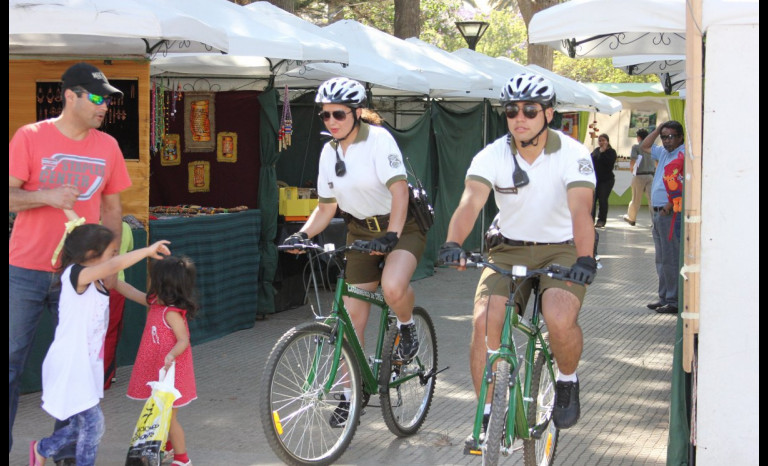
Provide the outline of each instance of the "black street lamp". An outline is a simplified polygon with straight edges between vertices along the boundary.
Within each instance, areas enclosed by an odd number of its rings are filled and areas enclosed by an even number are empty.
[[[469,49],[474,50],[478,42],[489,26],[489,23],[481,21],[462,21],[460,22],[455,22],[455,24],[464,38],[468,45]]]

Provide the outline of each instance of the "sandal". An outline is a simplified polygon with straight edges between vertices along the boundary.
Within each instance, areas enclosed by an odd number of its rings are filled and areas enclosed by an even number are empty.
[[[44,457],[43,462],[38,461],[37,458],[38,454],[36,450],[37,441],[31,441],[29,449],[29,466],[43,466],[45,459]]]
[[[171,464],[174,458],[174,449],[169,449],[171,450],[163,451],[163,454],[161,464]]]

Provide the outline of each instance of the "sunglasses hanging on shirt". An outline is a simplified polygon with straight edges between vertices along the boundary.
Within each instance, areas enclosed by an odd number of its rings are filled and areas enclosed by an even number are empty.
[[[339,155],[339,151],[338,146],[341,143],[337,140],[334,141],[333,146],[335,150],[336,157],[335,172],[338,177],[343,177],[346,173],[346,167],[344,161],[342,161]],[[333,139],[332,135],[328,132],[320,132],[321,140],[328,139]]]
[[[346,173],[346,167],[344,161],[341,160],[339,155],[338,148],[338,143],[335,148],[336,157],[335,172],[338,177],[343,177]]]
[[[530,181],[528,176],[526,172],[520,167],[515,154],[514,150],[512,150],[512,154],[515,167],[513,174],[513,184],[515,188],[520,188],[526,186]],[[512,149],[512,138],[511,134],[507,134],[507,141],[510,146],[510,149]]]

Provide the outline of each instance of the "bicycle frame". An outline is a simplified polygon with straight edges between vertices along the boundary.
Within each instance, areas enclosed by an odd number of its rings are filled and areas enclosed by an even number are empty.
[[[501,344],[498,350],[488,350],[488,357],[478,400],[473,433],[476,440],[480,438],[485,403],[490,385],[493,383],[493,367],[499,359],[507,360],[512,370],[508,397],[509,403],[507,412],[504,445],[512,446],[515,438],[528,439],[536,435],[546,422],[541,425],[529,427],[526,414],[531,400],[530,393],[533,370],[526,370],[523,381],[518,380],[521,363],[532,369],[534,364],[536,351],[542,351],[545,356],[548,370],[554,381],[554,370],[552,362],[552,356],[541,332],[539,282],[538,277],[534,277],[531,292],[534,298],[533,311],[530,322],[515,311],[514,292],[510,296],[505,309],[505,317],[500,340]],[[513,327],[528,336],[525,355],[518,357],[512,334]]]
[[[341,274],[337,279],[335,293],[331,312],[329,316],[317,316],[319,320],[332,328],[335,335],[341,334],[342,338],[336,338],[333,342],[335,346],[334,356],[329,381],[324,388],[327,392],[331,390],[333,381],[340,366],[343,338],[352,344],[352,350],[360,364],[364,393],[371,395],[379,392],[379,373],[382,360],[382,354],[385,334],[390,325],[396,318],[391,314],[382,294],[378,292],[372,292],[359,288],[347,283]],[[345,308],[343,300],[344,296],[361,300],[376,306],[380,309],[379,325],[377,333],[377,341],[374,355],[369,364],[361,363],[368,360],[352,325],[351,319]],[[397,381],[389,382],[393,386],[401,385],[414,377],[419,377],[418,373],[400,376]],[[312,382],[311,377],[308,383]]]
[[[339,275],[337,283],[331,314],[327,316],[317,317],[332,328],[335,335],[341,334],[343,338],[350,342],[355,355],[360,362],[364,392],[370,394],[378,393],[378,381],[384,337],[389,325],[390,319],[389,307],[386,303],[382,294],[378,292],[371,292],[349,285],[343,277]],[[344,296],[361,300],[376,306],[380,309],[380,313],[376,347],[373,359],[370,365],[361,363],[367,360],[343,302]],[[340,366],[342,346],[342,339],[338,338],[334,340],[335,347],[334,358],[328,384],[325,389],[330,392],[332,382]]]

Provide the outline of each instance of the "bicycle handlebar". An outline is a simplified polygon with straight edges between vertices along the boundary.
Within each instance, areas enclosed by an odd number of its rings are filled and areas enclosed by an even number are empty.
[[[571,268],[556,264],[551,264],[543,268],[537,269],[528,269],[528,267],[523,265],[515,265],[510,269],[506,269],[484,260],[482,254],[477,253],[473,253],[468,255],[465,267],[470,268],[482,268],[487,267],[502,275],[510,277],[514,279],[525,279],[533,277],[537,275],[544,275],[558,280],[567,281],[583,285],[583,282],[569,278]],[[445,263],[445,265],[452,267],[458,267],[460,263]]]
[[[318,254],[335,254],[340,253],[346,250],[352,250],[367,253],[371,253],[370,245],[370,241],[357,240],[352,243],[353,244],[336,247],[332,249],[328,249],[316,243],[311,242],[307,240],[307,241],[298,243],[291,245],[278,245],[277,247],[278,251],[295,251],[293,250],[304,251],[313,250],[318,252]]]

